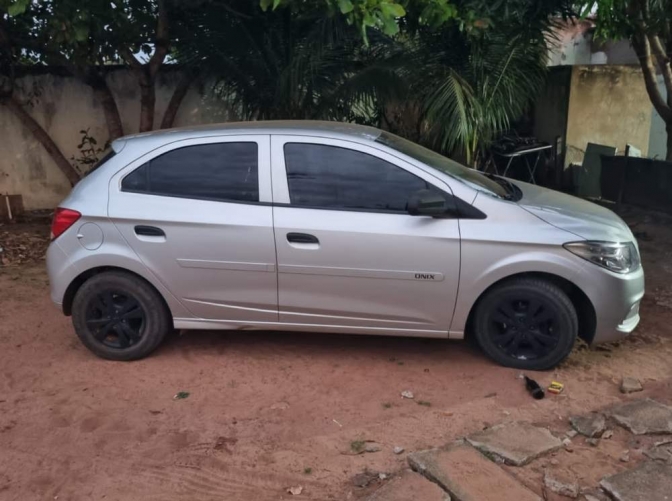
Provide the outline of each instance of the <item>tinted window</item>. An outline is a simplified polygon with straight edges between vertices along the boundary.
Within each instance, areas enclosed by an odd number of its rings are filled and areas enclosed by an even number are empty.
[[[290,197],[292,205],[313,207],[373,210],[406,212],[407,203],[412,193],[424,189],[440,191],[420,178],[377,157],[360,152],[338,147],[324,145],[297,143],[287,143],[284,148]]]
[[[252,142],[195,145],[174,150],[153,159],[126,176],[122,182],[122,189],[126,191],[137,191],[161,195],[185,197],[189,198],[237,201],[259,201],[258,178],[258,161],[257,144]]]

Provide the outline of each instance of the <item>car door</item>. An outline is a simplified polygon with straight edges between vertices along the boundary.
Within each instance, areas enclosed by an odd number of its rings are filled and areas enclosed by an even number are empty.
[[[460,245],[458,219],[409,216],[406,206],[410,194],[422,189],[435,190],[450,198],[450,189],[446,184],[422,170],[382,150],[361,143],[318,137],[272,135],[272,169],[274,204],[274,223],[278,268],[279,320],[289,324],[338,327],[338,330],[363,329],[367,332],[379,332],[447,336],[456,298],[460,265]]]
[[[109,216],[128,243],[146,266],[196,317],[233,322],[277,321],[277,284],[275,250],[272,220],[270,173],[270,135],[239,135],[192,139],[169,144],[136,161],[113,177],[110,184]]]

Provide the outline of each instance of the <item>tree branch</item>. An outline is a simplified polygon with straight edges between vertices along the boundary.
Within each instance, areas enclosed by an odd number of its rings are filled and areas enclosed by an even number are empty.
[[[158,0],[158,14],[155,41],[155,50],[149,61],[149,73],[151,78],[153,79],[159,70],[167,55],[170,47],[168,11],[166,7],[165,0]]]
[[[658,66],[663,77],[663,78],[667,92],[668,100],[668,106],[672,99],[672,69],[670,65],[670,59],[666,53],[665,49],[658,35],[648,35],[648,39],[655,55],[657,60]]]
[[[133,70],[138,71],[143,71],[143,65],[135,56],[128,47],[124,46],[118,51],[121,57]]]
[[[180,106],[183,100],[192,84],[197,78],[197,73],[186,71],[178,83],[172,95],[164,114],[160,128],[164,129],[173,127],[174,121]]]
[[[639,59],[643,74],[647,92],[654,107],[666,123],[672,122],[672,110],[663,98],[657,85],[656,72],[651,52],[651,47],[648,38],[645,33],[638,33],[633,38],[632,42]]]
[[[11,47],[10,39],[8,29],[6,25],[6,21],[0,11],[0,47],[9,51]]]

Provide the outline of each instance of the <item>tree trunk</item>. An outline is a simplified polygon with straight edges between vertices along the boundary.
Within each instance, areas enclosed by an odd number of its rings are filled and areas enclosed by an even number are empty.
[[[164,113],[160,128],[164,129],[173,127],[174,121],[181,104],[196,76],[185,72],[174,91],[172,96]]]
[[[668,162],[672,162],[672,123],[666,123],[666,127],[667,139],[666,144],[667,148],[666,155],[666,161]]]
[[[80,175],[65,157],[59,148],[38,122],[25,111],[20,103],[12,96],[1,101],[21,122],[33,135],[37,141],[41,144],[54,161],[59,169],[62,171],[73,187],[80,179]]]
[[[140,85],[141,103],[139,132],[147,132],[153,130],[153,126],[155,107],[155,88],[153,79],[150,79],[149,83],[141,81]]]
[[[103,109],[108,130],[109,140],[110,142],[124,135],[122,122],[118,108],[114,97],[106,82],[103,80],[92,85],[95,98],[100,102]]]

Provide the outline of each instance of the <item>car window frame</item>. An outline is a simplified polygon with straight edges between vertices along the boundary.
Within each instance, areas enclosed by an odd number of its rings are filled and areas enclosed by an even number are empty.
[[[297,209],[388,214],[412,217],[406,212],[394,210],[319,206],[295,205],[291,203],[291,199],[284,150],[285,144],[299,143],[338,147],[369,155],[384,161],[421,179],[444,194],[449,204],[455,205],[455,197],[450,186],[442,180],[419,168],[414,165],[371,145],[358,142],[315,135],[298,135],[272,134],[271,139],[273,198],[273,205]]]
[[[196,200],[209,202],[254,205],[272,205],[272,195],[270,165],[270,134],[228,134],[226,135],[206,136],[179,140],[163,144],[146,152],[132,161],[119,171],[110,181],[120,193],[131,195],[171,198],[186,200]],[[193,146],[212,144],[237,143],[246,142],[257,143],[257,176],[259,200],[257,201],[226,199],[207,197],[202,197],[124,189],[121,184],[126,177],[149,162],[169,152]]]

